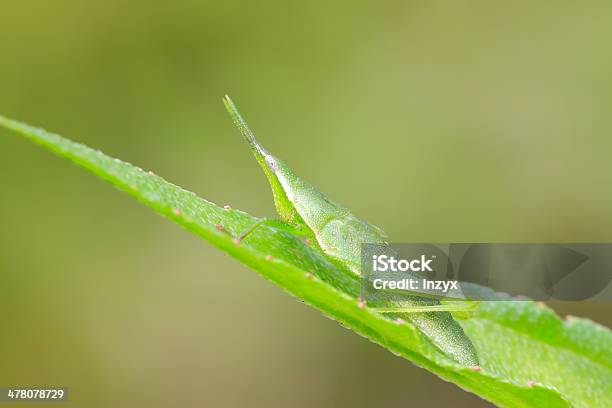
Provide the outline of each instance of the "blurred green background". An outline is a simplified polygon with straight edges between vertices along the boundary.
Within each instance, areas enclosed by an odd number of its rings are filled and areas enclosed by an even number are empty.
[[[260,216],[273,216],[274,208],[266,180],[224,110],[220,99],[226,92],[234,98],[264,144],[309,181],[360,216],[384,228],[394,241],[546,241],[612,241],[612,174],[610,170],[612,85],[612,2],[369,1],[333,2],[83,1],[70,0],[3,2],[0,10],[0,112],[59,133],[155,172],[221,205],[228,204]],[[0,134],[0,312],[2,316],[0,385],[59,385],[69,387],[71,406],[91,407],[240,406],[452,406],[474,407],[488,404],[348,331],[300,303],[237,262],[90,175],[3,130]],[[611,304],[584,302],[553,305],[559,312],[587,316],[610,326]]]

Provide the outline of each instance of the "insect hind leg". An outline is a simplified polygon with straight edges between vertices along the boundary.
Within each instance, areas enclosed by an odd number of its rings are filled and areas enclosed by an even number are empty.
[[[380,313],[414,313],[437,312],[443,311],[454,312],[472,312],[476,310],[481,302],[478,301],[449,301],[444,303],[433,305],[412,305],[384,308],[386,307],[373,308]]]

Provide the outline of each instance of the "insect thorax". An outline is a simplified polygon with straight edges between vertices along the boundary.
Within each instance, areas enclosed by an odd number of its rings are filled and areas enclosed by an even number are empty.
[[[341,218],[336,218],[332,219],[319,230],[314,232],[322,249],[327,255],[344,263],[355,273],[360,274],[361,266],[361,245],[364,243],[384,243],[385,241],[378,231],[366,223],[358,219],[350,213]]]

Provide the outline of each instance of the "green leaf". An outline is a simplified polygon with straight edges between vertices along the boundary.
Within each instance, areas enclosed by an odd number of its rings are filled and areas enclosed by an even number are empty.
[[[472,318],[459,321],[477,349],[482,367],[464,367],[446,356],[413,326],[397,322],[358,304],[359,282],[351,273],[329,262],[326,257],[286,230],[281,223],[265,223],[238,244],[233,238],[259,220],[243,211],[222,208],[151,173],[59,136],[0,116],[0,126],[7,128],[70,160],[130,194],[159,213],[171,219],[247,265],[291,294],[335,319],[341,324],[438,375],[501,406],[514,407],[612,407],[612,332],[586,319],[561,320],[552,310],[532,302],[505,301],[485,302]]]

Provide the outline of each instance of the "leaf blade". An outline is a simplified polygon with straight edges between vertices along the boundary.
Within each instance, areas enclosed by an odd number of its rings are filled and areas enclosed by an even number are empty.
[[[612,405],[610,379],[612,374],[609,330],[578,320],[579,330],[559,327],[559,323],[546,314],[534,315],[526,302],[490,302],[471,319],[462,321],[462,325],[477,345],[484,358],[480,371],[460,366],[433,346],[412,326],[396,324],[380,314],[358,305],[359,283],[291,234],[268,225],[259,228],[238,246],[232,238],[259,219],[241,211],[224,209],[137,167],[110,157],[101,152],[46,131],[0,116],[0,126],[13,131],[79,165],[130,194],[159,213],[171,219],[247,265],[288,292],[371,340],[429,370],[441,377],[502,406],[517,407],[546,406],[556,407],[577,406],[590,406],[594,403]],[[565,370],[563,378],[551,378],[539,370],[536,364],[524,362],[523,372],[508,364],[509,358],[498,358],[504,351],[499,345],[499,338],[489,336],[505,324],[510,333],[503,332],[513,343],[509,346],[514,354],[509,357],[522,362],[519,346],[524,345],[524,336],[536,334],[535,343],[528,344],[538,350],[544,349],[541,344],[547,330],[562,330],[556,338],[555,349],[572,344],[575,349],[579,363],[595,358],[606,362],[598,376],[600,390],[589,390],[594,384],[584,383],[584,373],[575,377]],[[576,388],[566,385],[572,382],[578,383],[578,388],[585,386],[590,392],[576,392]],[[600,331],[604,333],[585,337],[582,333],[586,326],[588,333]],[[530,315],[535,316],[528,326]],[[594,355],[584,350],[595,350]],[[585,340],[588,344],[578,347]]]

